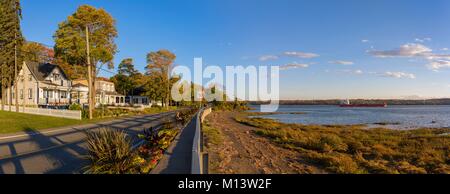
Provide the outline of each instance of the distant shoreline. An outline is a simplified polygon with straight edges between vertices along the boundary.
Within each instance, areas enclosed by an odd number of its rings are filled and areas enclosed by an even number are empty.
[[[386,103],[389,105],[450,105],[450,98],[444,98],[442,99],[438,99],[416,100],[410,100],[388,99],[350,99],[351,103],[358,104],[375,104]],[[332,99],[330,100],[280,100],[278,104],[281,105],[340,105],[343,100],[337,99]],[[255,105],[270,104],[270,102],[266,101],[249,101],[248,103],[251,105]]]

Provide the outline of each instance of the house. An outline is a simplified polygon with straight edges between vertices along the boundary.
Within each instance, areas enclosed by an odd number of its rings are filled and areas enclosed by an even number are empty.
[[[40,63],[27,61],[23,63],[22,70],[18,73],[18,79],[12,87],[12,94],[10,94],[10,90],[7,90],[6,98],[7,98],[10,104],[15,105],[15,98],[18,97],[18,102],[20,105],[24,104],[30,106],[45,106],[54,105],[52,106],[69,105],[71,102],[70,94],[71,86],[71,82],[61,68],[57,65],[46,63]],[[18,89],[18,95],[14,94],[16,86]]]
[[[78,79],[72,81],[72,87],[71,94],[72,100],[74,103],[83,104],[88,104],[89,89],[87,80],[85,79]]]
[[[127,96],[125,100],[125,101],[127,104],[131,104],[135,106],[137,105],[141,106],[139,105],[146,106],[151,106],[151,104],[149,98],[145,96]]]
[[[102,105],[123,106],[125,105],[125,96],[120,94],[116,92],[114,83],[109,80],[109,79],[101,77],[97,77],[95,83],[96,95],[95,99],[96,103],[96,106]],[[73,101],[82,104],[88,104],[88,96],[89,90],[88,83],[87,79],[78,79],[73,81],[72,92]]]

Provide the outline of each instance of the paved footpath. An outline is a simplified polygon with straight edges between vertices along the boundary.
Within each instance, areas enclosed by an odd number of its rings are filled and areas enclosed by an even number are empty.
[[[193,145],[193,140],[195,135],[195,131],[197,122],[196,116],[194,116],[190,123],[186,126],[176,138],[169,148],[168,148],[163,157],[156,167],[151,172],[151,174],[191,174],[192,149]]]
[[[85,157],[87,152],[86,148],[85,131],[97,129],[103,127],[113,128],[122,130],[133,138],[134,143],[138,141],[137,134],[143,130],[159,124],[175,116],[173,112],[159,114],[129,117],[100,123],[79,126],[58,128],[40,131],[28,131],[21,133],[6,136],[4,135],[0,136],[0,174],[63,174],[82,173],[82,169],[87,163]]]

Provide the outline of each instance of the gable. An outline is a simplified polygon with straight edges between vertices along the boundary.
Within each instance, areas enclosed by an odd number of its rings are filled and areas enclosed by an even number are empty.
[[[51,77],[52,75],[56,74],[60,75],[60,78],[65,80],[69,80],[68,79],[64,72],[59,66],[55,66],[55,68],[53,68],[53,70],[49,73],[45,79],[47,79]]]
[[[57,65],[47,63],[45,64],[41,64],[34,62],[28,62],[28,61],[25,63],[28,68],[35,78],[35,79],[39,81],[43,81],[45,80],[55,73],[60,74],[62,79],[67,80],[68,80],[68,78],[64,71]]]

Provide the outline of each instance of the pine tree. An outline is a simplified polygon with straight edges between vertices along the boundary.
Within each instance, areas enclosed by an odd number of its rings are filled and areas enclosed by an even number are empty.
[[[21,58],[19,51],[22,46],[24,39],[21,32],[20,23],[22,16],[20,2],[20,0],[0,0],[0,66],[2,70],[1,75],[2,97],[3,101],[8,100],[3,98],[3,97],[6,92],[6,85],[9,89],[10,93],[12,93],[12,86],[15,80],[18,80],[17,75],[20,70],[22,62]],[[16,96],[16,111],[19,111],[18,100],[17,95]],[[7,97],[11,100],[11,94]],[[17,87],[15,93],[17,94]]]

